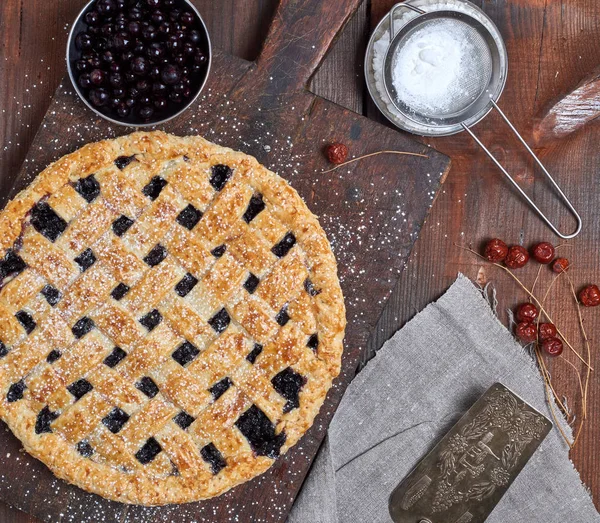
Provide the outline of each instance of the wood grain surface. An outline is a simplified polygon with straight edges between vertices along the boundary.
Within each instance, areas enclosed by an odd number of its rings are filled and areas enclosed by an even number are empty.
[[[214,52],[211,74],[203,94],[184,115],[159,127],[175,134],[198,133],[235,149],[243,149],[291,181],[326,228],[336,254],[348,318],[341,374],[335,382],[310,432],[266,473],[216,498],[196,503],[156,508],[137,507],[114,503],[57,480],[44,465],[27,455],[19,456],[21,443],[8,433],[0,433],[0,499],[35,516],[53,521],[63,519],[80,522],[113,521],[256,521],[283,522],[318,449],[340,397],[355,374],[369,338],[413,246],[433,200],[449,168],[449,159],[415,140],[309,92],[305,87],[338,33],[361,0],[340,0],[333,6],[318,0],[280,0],[258,60],[249,62],[220,50]],[[131,132],[95,116],[74,94],[67,77],[57,89],[10,194],[1,194],[0,203],[24,187],[46,165],[84,143]],[[321,174],[329,165],[321,150],[336,134],[343,137],[356,153],[363,154],[382,148],[418,153],[422,156],[379,156],[361,164],[355,163],[335,173]]]
[[[371,353],[428,302],[439,297],[460,271],[480,283],[491,281],[497,290],[500,317],[506,322],[506,309],[524,301],[524,293],[503,273],[480,262],[455,244],[469,244],[477,248],[487,237],[498,236],[509,242],[527,245],[540,240],[558,241],[512,190],[484,154],[464,135],[432,140],[423,140],[452,157],[453,167],[438,198],[369,346]],[[535,114],[592,72],[600,60],[600,4],[595,0],[476,0],[477,4],[493,18],[506,40],[510,62],[508,83],[500,104],[526,138],[531,140]],[[0,108],[2,112],[0,127],[0,190],[5,194],[20,166],[57,85],[64,73],[63,53],[67,30],[64,22],[73,18],[83,2],[72,0],[6,0],[0,3],[0,79]],[[599,252],[600,244],[600,148],[600,125],[595,121],[576,133],[537,150],[574,202],[584,218],[583,233],[560,251],[572,260],[571,275],[577,285],[600,280]],[[353,110],[383,122],[383,118],[369,100],[362,75],[364,49],[371,29],[392,6],[393,0],[366,0],[351,20],[312,81],[313,91]],[[215,45],[249,59],[256,57],[275,7],[275,0],[199,0],[195,1],[207,21]],[[568,229],[569,217],[498,118],[492,115],[476,127],[485,141],[517,176],[522,184],[552,216],[561,216]],[[600,379],[591,378],[587,420],[580,439],[571,456],[597,503],[600,498]],[[565,281],[559,281],[548,295],[548,304],[555,319],[579,348],[580,341],[575,313]],[[580,368],[574,356],[568,354],[549,363],[557,390],[569,398],[569,406],[582,417],[577,375],[564,359]],[[600,310],[583,311],[592,346],[593,366],[600,368],[599,342]],[[21,523],[37,520],[0,504],[0,521]],[[530,286],[537,275],[533,264],[519,273]],[[553,275],[543,270],[538,287],[545,291]]]

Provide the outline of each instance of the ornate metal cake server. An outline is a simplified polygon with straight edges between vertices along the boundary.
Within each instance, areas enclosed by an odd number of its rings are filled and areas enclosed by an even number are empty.
[[[501,384],[496,383],[473,405],[436,446],[396,488],[390,496],[389,507],[391,518],[397,523],[483,523],[519,473],[549,432],[553,424],[548,419]]]

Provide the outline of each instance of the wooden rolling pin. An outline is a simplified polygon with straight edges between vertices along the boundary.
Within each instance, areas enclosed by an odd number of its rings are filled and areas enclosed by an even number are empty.
[[[577,87],[545,110],[540,118],[535,121],[533,134],[536,145],[543,145],[557,139],[563,138],[578,130],[590,122],[600,117],[600,65],[587,77],[577,85]]]

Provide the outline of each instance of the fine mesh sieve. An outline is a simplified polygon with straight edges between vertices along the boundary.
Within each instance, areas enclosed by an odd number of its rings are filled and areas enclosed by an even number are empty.
[[[424,135],[438,136],[449,135],[461,130],[466,130],[550,228],[559,236],[566,239],[575,237],[582,229],[582,220],[570,201],[538,158],[521,136],[497,104],[505,85],[508,63],[506,51],[503,41],[491,33],[485,25],[465,11],[441,10],[426,12],[408,3],[394,5],[389,15],[391,41],[384,60],[383,81],[385,89],[395,108],[407,119],[415,123]],[[500,115],[537,163],[577,222],[576,230],[570,234],[561,233],[516,182],[473,132],[470,127],[482,120],[492,109],[496,109]],[[397,61],[403,59],[403,53],[412,39],[428,32],[432,33],[440,29],[443,24],[461,40],[460,70],[455,81],[445,86],[443,102],[425,103],[425,93],[420,99],[394,83],[394,69]],[[395,13],[400,9],[409,9],[419,14],[396,31]]]

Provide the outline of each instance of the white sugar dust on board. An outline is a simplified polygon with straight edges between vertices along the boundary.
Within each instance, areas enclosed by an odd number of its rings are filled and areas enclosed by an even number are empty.
[[[467,98],[476,99],[469,91],[470,78],[478,76],[475,65],[469,58],[474,55],[473,42],[467,25],[453,20],[438,20],[427,24],[408,35],[404,41],[398,48],[392,61],[392,82],[399,100],[413,111],[428,115],[446,115],[455,111],[455,102]]]

